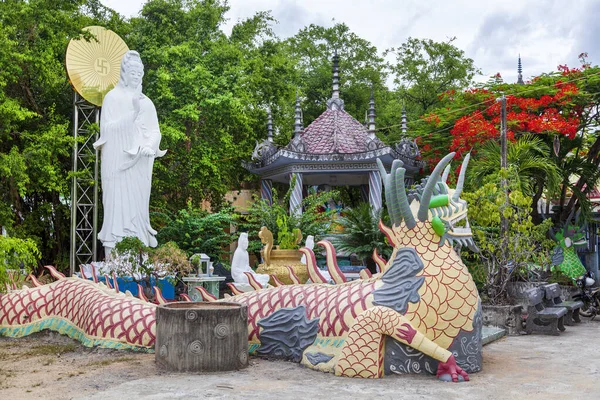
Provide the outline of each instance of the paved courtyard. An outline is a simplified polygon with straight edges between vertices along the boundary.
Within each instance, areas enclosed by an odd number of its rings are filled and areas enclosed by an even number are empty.
[[[82,349],[60,356],[46,367],[38,362],[34,373],[43,374],[45,378],[38,378],[24,370],[23,380],[18,380],[23,363],[1,353],[8,345],[17,346],[22,342],[35,343],[42,339],[16,339],[0,338],[0,368],[4,371],[13,371],[13,376],[0,391],[0,398],[25,399],[33,398],[62,399],[70,398],[93,400],[210,398],[219,399],[353,399],[366,398],[389,399],[553,399],[600,399],[600,321],[586,321],[579,326],[570,328],[558,337],[535,335],[504,338],[484,347],[484,371],[472,375],[469,383],[454,384],[441,382],[432,376],[392,376],[379,380],[368,380],[341,378],[307,369],[293,363],[251,359],[251,366],[245,370],[237,372],[201,375],[163,374],[154,367],[154,355],[113,352]],[[55,336],[54,340],[66,340]]]

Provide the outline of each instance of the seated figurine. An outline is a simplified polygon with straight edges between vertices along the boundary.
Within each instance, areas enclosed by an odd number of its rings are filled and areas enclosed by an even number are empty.
[[[247,233],[241,233],[238,240],[238,246],[234,253],[231,269],[231,273],[235,286],[242,291],[249,291],[254,290],[250,285],[247,277],[244,272],[252,273],[257,281],[264,287],[266,287],[270,278],[268,274],[256,274],[251,268],[249,264],[249,255],[247,250],[248,246],[248,237]]]

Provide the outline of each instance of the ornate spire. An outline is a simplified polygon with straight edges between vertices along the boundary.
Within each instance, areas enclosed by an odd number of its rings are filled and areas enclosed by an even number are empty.
[[[268,107],[267,110],[267,139],[269,142],[273,142],[273,130],[272,115],[270,107]]]
[[[405,105],[403,105],[402,110],[401,127],[402,135],[405,136],[407,132],[407,118]]]
[[[332,62],[332,69],[333,81],[332,89],[333,87],[332,96],[327,102],[328,109],[335,110],[344,110],[344,103],[339,94],[339,57],[337,53],[337,49],[335,49]]]
[[[338,49],[334,50],[333,61],[332,71],[333,77],[333,84],[332,99],[337,99],[340,97],[339,94],[339,57],[337,53],[337,50]]]
[[[523,85],[524,83],[522,76],[522,67],[520,54],[519,53],[518,62],[518,78],[517,83]]]
[[[374,98],[373,85],[371,85],[371,89],[369,106],[368,115],[368,136],[371,140],[375,138],[375,116],[376,118],[375,109],[375,103]]]
[[[302,111],[299,97],[297,92],[296,94],[295,115],[294,135],[294,139],[295,138],[299,137],[303,130],[302,113]]]

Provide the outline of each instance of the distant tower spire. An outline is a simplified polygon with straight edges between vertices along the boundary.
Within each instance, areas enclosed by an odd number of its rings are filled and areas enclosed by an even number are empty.
[[[517,83],[523,85],[524,83],[522,76],[522,66],[520,54],[519,53],[518,62],[518,78]]]
[[[303,131],[302,112],[301,106],[300,104],[300,100],[297,91],[296,95],[295,114],[294,134],[294,138],[298,138],[302,132]]]
[[[405,105],[403,105],[402,110],[401,127],[402,135],[405,136],[407,132],[407,120],[406,109]]]
[[[376,129],[375,120],[376,115],[375,112],[375,106],[373,86],[371,83],[371,89],[369,106],[368,115],[368,136],[371,140],[375,138],[375,127]]]
[[[269,142],[273,142],[273,130],[272,115],[270,107],[268,107],[267,110],[267,139]]]
[[[328,109],[335,110],[344,110],[344,101],[340,97],[339,89],[340,85],[339,80],[339,57],[337,53],[337,49],[335,49],[332,61],[332,90],[332,97],[327,101],[327,105]]]

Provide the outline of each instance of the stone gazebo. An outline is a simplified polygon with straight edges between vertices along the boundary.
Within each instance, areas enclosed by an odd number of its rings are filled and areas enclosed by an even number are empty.
[[[368,123],[367,128],[344,110],[344,102],[339,95],[338,54],[333,57],[333,95],[327,102],[327,109],[304,130],[300,100],[296,98],[294,136],[287,146],[279,148],[273,143],[272,113],[268,112],[267,139],[257,145],[253,153],[252,161],[243,163],[245,168],[261,177],[261,197],[272,203],[272,185],[273,181],[289,184],[295,175],[296,184],[290,197],[290,212],[302,213],[300,205],[303,197],[303,187],[326,184],[332,186],[361,186],[364,194],[368,193],[368,200],[375,209],[382,208],[382,183],[376,160],[380,159],[388,170],[395,159],[403,161],[406,173],[407,184],[412,184],[413,176],[425,165],[418,158],[420,154],[416,143],[405,137],[393,147],[387,146],[375,136],[375,106],[372,90],[368,115]],[[403,114],[403,131],[405,132],[405,114]]]

